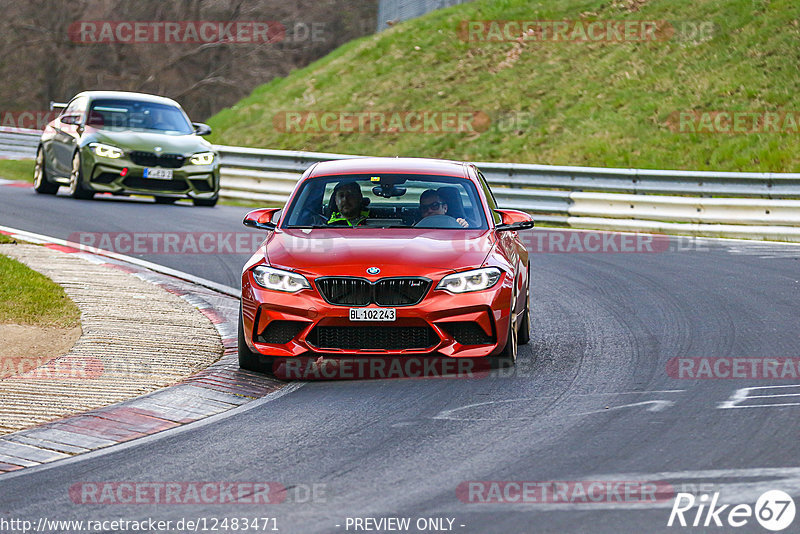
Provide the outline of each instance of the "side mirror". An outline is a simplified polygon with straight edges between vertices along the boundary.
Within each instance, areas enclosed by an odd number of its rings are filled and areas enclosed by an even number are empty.
[[[196,134],[200,136],[203,136],[211,134],[212,130],[210,126],[206,124],[202,123],[192,123]]]
[[[80,119],[80,115],[75,115],[69,114],[71,115],[66,115],[60,118],[61,123],[63,124],[70,125],[74,125],[79,124]]]
[[[275,214],[283,208],[265,208],[251,211],[246,214],[243,220],[243,225],[249,227],[270,231],[275,230],[276,224],[272,222],[272,219]]]
[[[64,109],[66,108],[68,104],[66,103],[61,103],[53,101],[50,101],[49,108],[51,111],[57,109]]]
[[[534,220],[529,214],[518,210],[502,209],[497,209],[494,211],[502,216],[502,223],[495,227],[495,231],[517,231],[530,229],[534,228]]]

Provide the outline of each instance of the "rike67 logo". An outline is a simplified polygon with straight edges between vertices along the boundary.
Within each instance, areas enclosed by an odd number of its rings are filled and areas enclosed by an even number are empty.
[[[691,493],[678,493],[675,500],[666,526],[717,527],[741,527],[750,523],[753,518],[764,528],[771,531],[782,531],[792,524],[796,514],[795,504],[791,496],[781,490],[770,490],[760,496],[753,507],[747,504],[729,505],[731,504],[718,505],[719,492],[715,492],[710,499],[708,494],[702,494],[697,498]]]

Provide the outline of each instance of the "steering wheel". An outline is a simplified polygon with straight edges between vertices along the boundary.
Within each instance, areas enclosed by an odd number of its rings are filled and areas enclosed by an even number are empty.
[[[420,220],[413,226],[421,228],[454,228],[461,229],[462,227],[453,217],[446,215],[431,215]]]
[[[305,208],[302,213],[303,215],[302,219],[304,224],[317,225],[323,225],[327,224],[327,219],[322,215],[316,212],[311,209]]]

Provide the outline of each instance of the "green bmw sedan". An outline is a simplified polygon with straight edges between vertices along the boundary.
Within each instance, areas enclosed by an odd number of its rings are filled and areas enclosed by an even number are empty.
[[[152,195],[157,203],[172,203],[179,199],[188,198],[197,206],[215,206],[219,193],[219,157],[209,142],[201,137],[211,132],[210,126],[200,123],[192,123],[178,103],[168,98],[140,93],[108,91],[87,91],[78,94],[66,104],[52,104],[65,110],[45,128],[37,151],[34,174],[34,190],[42,194],[55,194],[61,185],[69,187],[69,195],[78,199],[89,199],[102,192],[118,195]]]

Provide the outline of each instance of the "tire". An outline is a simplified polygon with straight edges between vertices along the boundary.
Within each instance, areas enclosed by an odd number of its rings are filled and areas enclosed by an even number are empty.
[[[154,199],[156,204],[174,204],[177,200],[176,198],[164,197],[155,196]]]
[[[250,350],[245,340],[241,304],[240,306],[238,326],[238,360],[240,369],[268,374],[272,374],[272,368],[273,358]]]
[[[57,193],[60,185],[49,182],[46,172],[43,151],[43,147],[40,146],[37,151],[35,162],[34,175],[34,189],[36,193],[53,195]]]
[[[194,206],[201,207],[213,207],[217,204],[218,200],[217,196],[209,199],[201,199],[197,198],[193,199]]]
[[[518,328],[514,319],[513,306],[512,308],[509,324],[509,332],[506,344],[502,351],[499,354],[489,357],[489,361],[491,369],[501,369],[514,367],[516,363],[518,350],[518,338],[517,334]]]
[[[530,262],[528,268],[528,278],[527,276],[528,283],[526,289],[526,304],[522,321],[519,327],[518,337],[517,341],[519,345],[527,345],[530,341],[531,322],[530,313]]]
[[[526,305],[526,308],[524,312],[523,318],[519,327],[518,335],[517,340],[518,345],[527,345],[530,341],[530,330],[531,326],[530,317],[530,311],[529,306]]]
[[[92,199],[94,195],[94,192],[86,189],[82,183],[83,178],[80,153],[76,152],[73,158],[73,163],[72,170],[70,177],[69,191],[72,198],[84,200]]]

